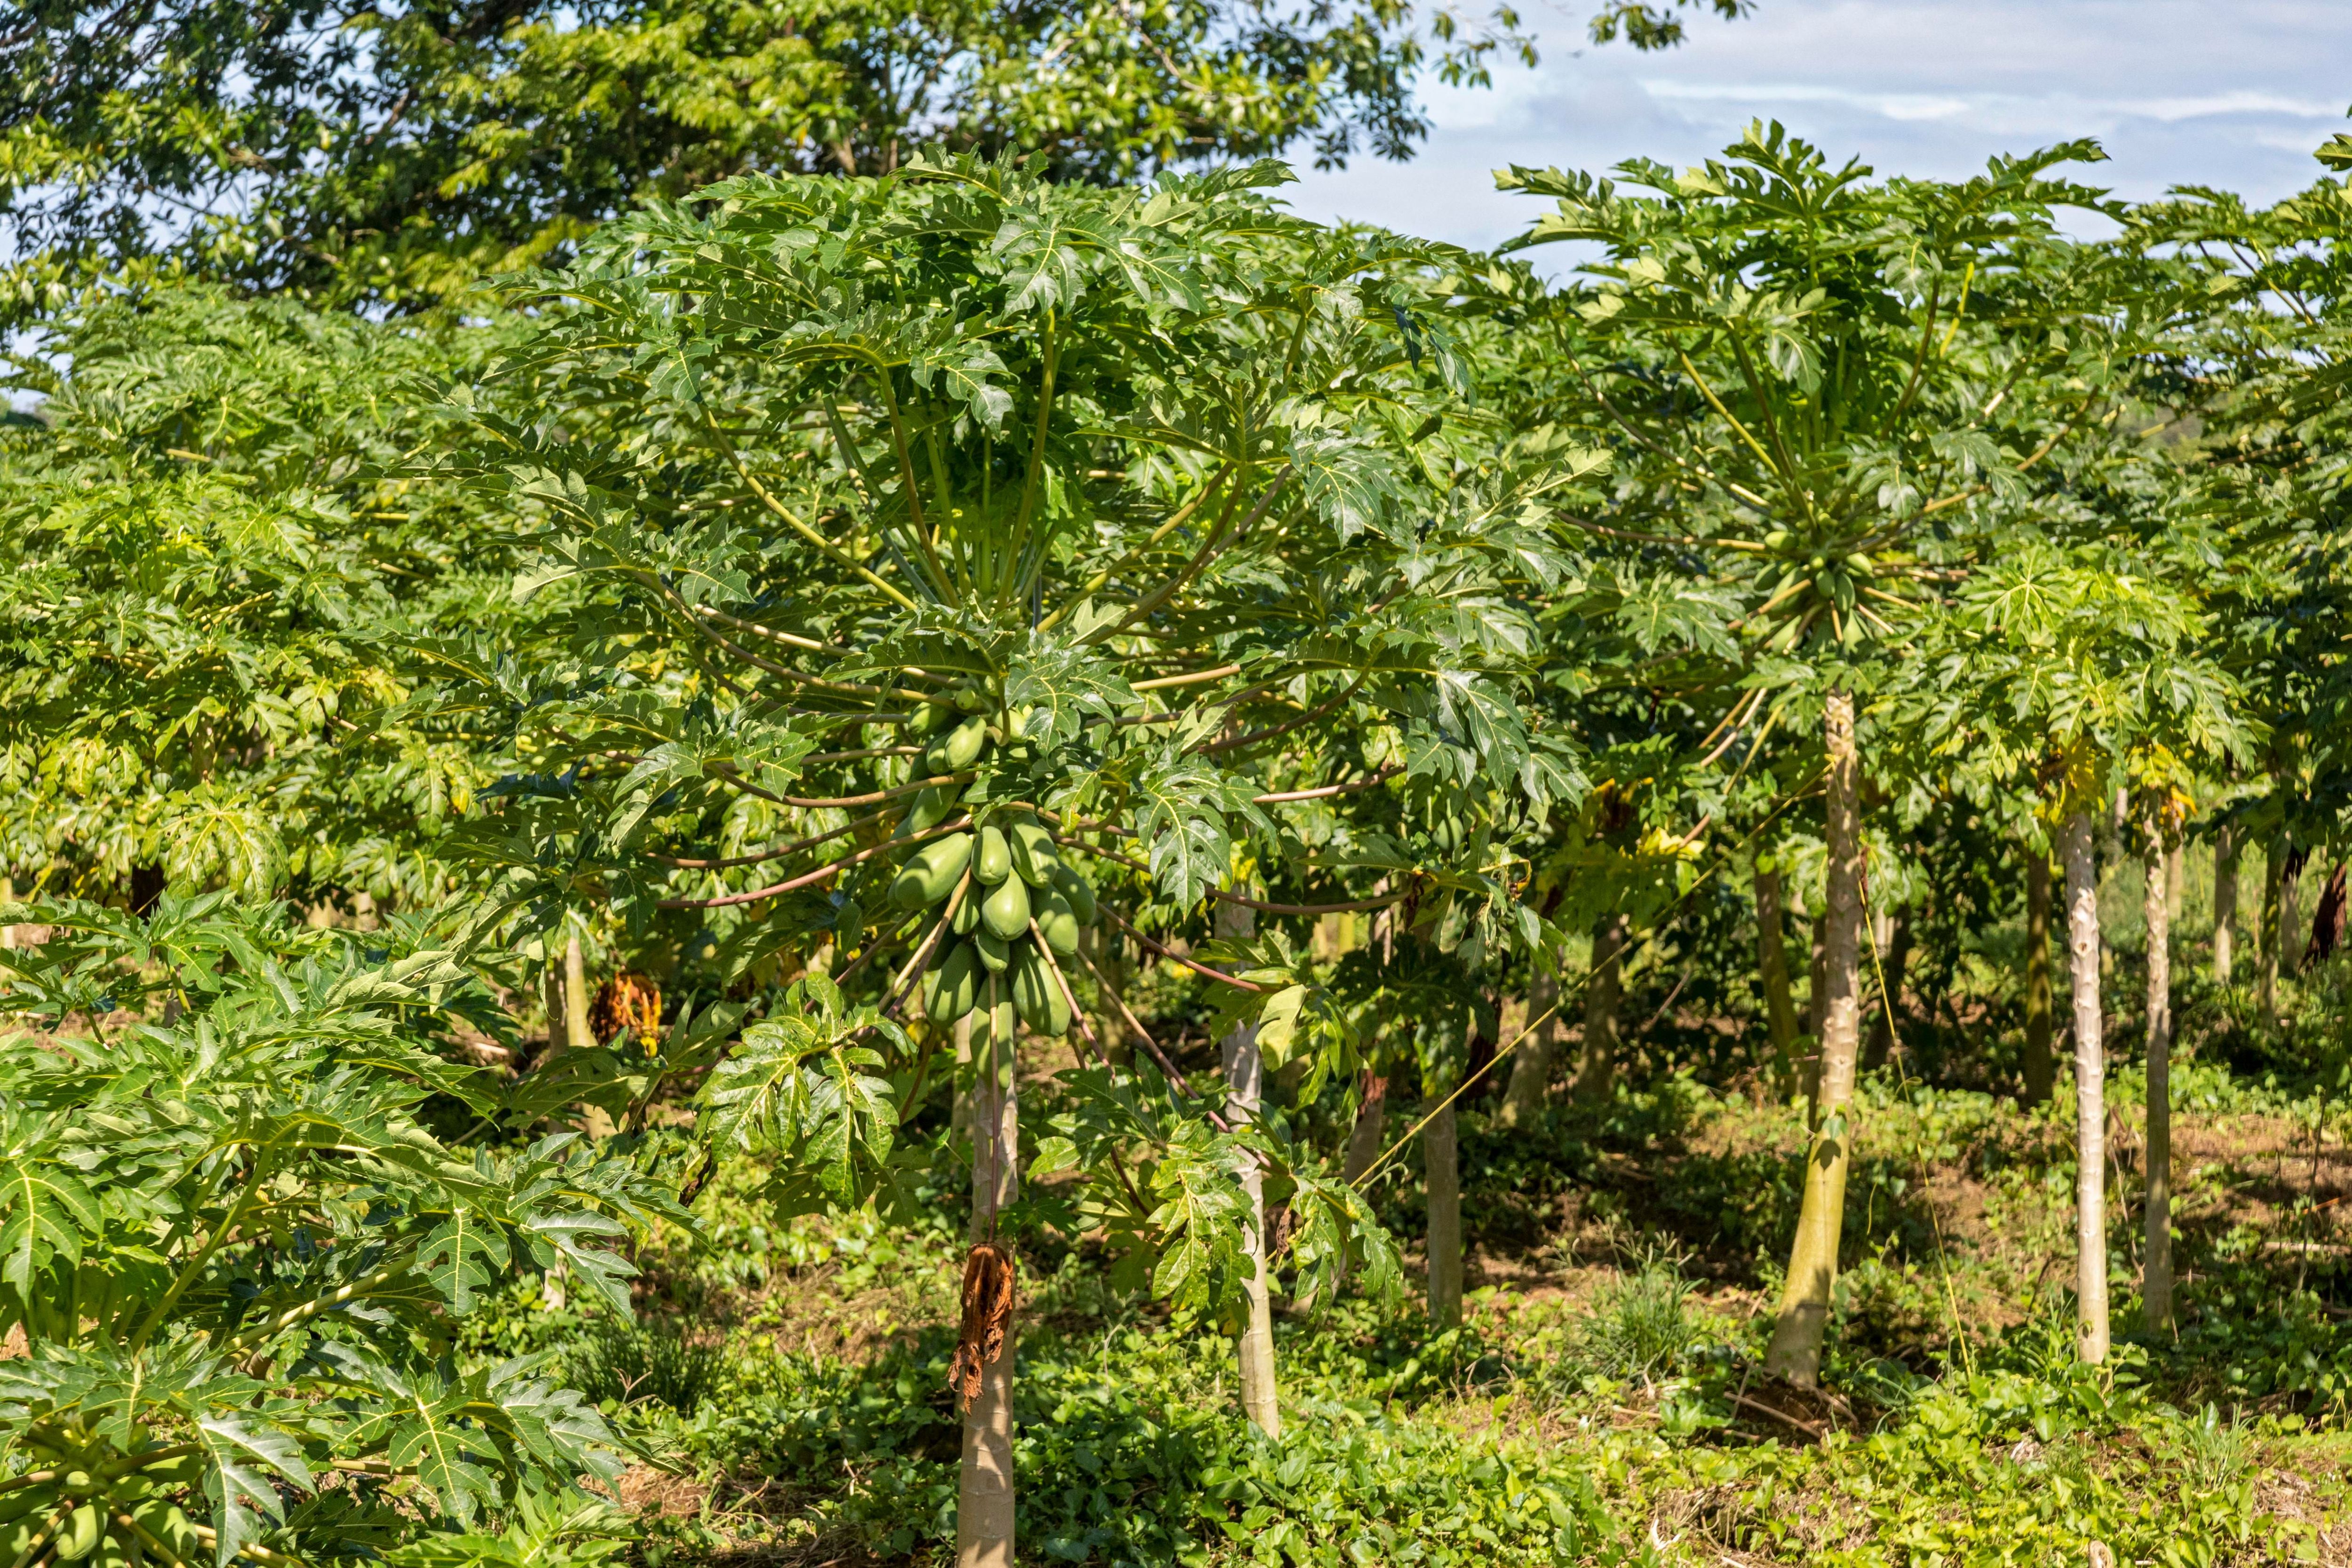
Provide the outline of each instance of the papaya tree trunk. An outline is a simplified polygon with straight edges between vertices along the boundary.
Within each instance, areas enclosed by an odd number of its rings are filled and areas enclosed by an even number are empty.
[[[1269,1438],[1281,1434],[1270,1298],[1270,1272],[1266,1253],[1262,1175],[1254,1163],[1242,1177],[1246,1201],[1244,1244],[1252,1272],[1246,1286],[1249,1310],[1236,1346],[1244,1413]],[[1247,1022],[1232,1030],[1220,1044],[1227,1090],[1224,1116],[1235,1125],[1258,1122],[1263,1115],[1264,1070],[1256,1024]],[[1255,913],[1244,906],[1220,904],[1216,924],[1220,936],[1239,939],[1254,935]]]
[[[1618,1050],[1618,1017],[1622,998],[1622,955],[1629,925],[1623,914],[1603,915],[1595,926],[1579,1068],[1573,1093],[1580,1103],[1595,1103],[1607,1100],[1612,1092]]]
[[[2173,1282],[2169,1216],[2169,1115],[2168,1074],[2172,1030],[2169,965],[2170,901],[2168,859],[2164,847],[2161,814],[2152,810],[2147,814],[2144,905],[2147,936],[2145,1222],[2143,1301],[2146,1326],[2151,1334],[2161,1333],[2171,1323]]]
[[[547,1019],[547,1041],[541,1061],[551,1061],[562,1054],[568,1047],[562,963],[559,960],[548,965],[543,977],[543,998]]]
[[[1515,1028],[1507,1023],[1502,1031],[1504,1047],[1520,1040],[1513,1058],[1509,1080],[1498,1117],[1503,1127],[1516,1128],[1531,1124],[1541,1114],[1548,1095],[1553,1066],[1553,1045],[1558,1034],[1558,977],[1549,956],[1539,950],[1533,959],[1528,994]],[[1518,1039],[1529,1018],[1539,1020],[1523,1040]]]
[[[1823,1038],[1823,1012],[1828,993],[1827,954],[1824,938],[1826,915],[1810,921],[1809,960],[1809,990],[1807,1019],[1810,1047],[1801,1059],[1803,1090],[1807,1100],[1809,1130],[1819,1127],[1821,1114],[1822,1042]]]
[[[2282,891],[2284,879],[2286,850],[2283,834],[2270,847],[2265,858],[2264,886],[2258,948],[2257,1011],[2263,1027],[2276,1029],[2279,1019],[2277,986],[2282,942]]]
[[[1893,1016],[1901,1004],[1913,935],[1910,918],[1898,913],[1890,920],[1891,928],[1883,961],[1884,981],[1878,1006],[1874,1008],[1863,1066],[1873,1071],[1885,1067],[1895,1042]]]
[[[568,1042],[573,1049],[583,1049],[601,1043],[594,1040],[589,1022],[589,1001],[582,945],[575,934],[567,939],[563,963],[565,1025]]]
[[[1444,1104],[1430,1116],[1422,1134],[1424,1159],[1427,1207],[1426,1245],[1428,1269],[1428,1312],[1433,1324],[1441,1331],[1459,1324],[1464,1285],[1463,1245],[1455,1117],[1452,1104]],[[1442,1084],[1432,1088],[1432,1103],[1444,1101],[1446,1089]]]
[[[1343,1165],[1343,1178],[1352,1186],[1368,1173],[1383,1148],[1388,1082],[1385,1074],[1368,1065],[1362,1072],[1360,1106],[1352,1124]]]
[[[957,1523],[957,1568],[1014,1568],[1015,1483],[1013,1427],[1014,1319],[1007,1319],[1001,1351],[982,1365],[979,1392],[963,1409]],[[1018,1105],[1014,1060],[1015,1009],[993,976],[988,985],[988,1017],[971,1047],[976,1059],[972,1106],[972,1186],[971,1239],[975,1244],[994,1239],[999,1210],[1018,1199]]]
[[[2031,1107],[2046,1103],[2052,1095],[2054,1079],[2053,1040],[2053,996],[2051,967],[2052,869],[2048,852],[2038,846],[2029,846],[2026,871],[2026,918],[2023,996],[2024,1014],[2024,1042],[2022,1062],[2023,1103]]]
[[[2067,816],[2062,832],[2068,913],[2068,942],[2073,999],[2077,1124],[2077,1256],[2078,1358],[2092,1364],[2105,1362],[2109,1347],[2106,1238],[2105,1228],[2105,1122],[2103,1026],[2100,990],[2101,946],[2093,821],[2089,811],[2077,810]]]
[[[1754,891],[1759,933],[1759,967],[1766,1003],[1768,1029],[1774,1056],[1777,1094],[1784,1103],[1794,1091],[1796,1077],[1796,1040],[1798,1032],[1786,950],[1782,890],[1779,870],[1759,866],[1754,873]]]
[[[2213,920],[2211,945],[2212,975],[2217,984],[2227,987],[2232,978],[2238,903],[2238,853],[2234,831],[2226,824],[2216,830],[2213,852],[2214,873]]]
[[[1858,818],[1859,767],[1852,694],[1832,690],[1825,703],[1827,866],[1820,1021],[1819,1124],[1810,1142],[1801,1211],[1784,1291],[1765,1364],[1767,1373],[1802,1386],[1816,1386],[1835,1276],[1852,1134],[1846,1113],[1853,1084],[1858,1035],[1859,959],[1862,931],[1861,882],[1864,871]]]

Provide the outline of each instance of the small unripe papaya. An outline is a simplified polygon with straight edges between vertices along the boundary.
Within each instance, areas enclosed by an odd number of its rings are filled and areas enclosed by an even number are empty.
[[[906,834],[920,833],[945,821],[953,809],[954,800],[949,789],[942,786],[930,786],[918,792],[901,823],[900,831]]]
[[[973,854],[973,835],[962,831],[929,842],[907,862],[890,885],[890,899],[897,907],[910,910],[923,908],[950,895]]]
[[[1023,821],[1013,824],[1007,836],[1013,871],[1033,887],[1046,887],[1050,883],[1053,870],[1059,862],[1050,834],[1042,825],[1033,821]]]
[[[948,1025],[971,1009],[978,997],[981,966],[978,954],[972,944],[959,942],[925,977],[923,994],[926,1016],[935,1024]]]
[[[1096,894],[1091,883],[1080,873],[1066,862],[1058,862],[1054,874],[1054,886],[1067,902],[1079,926],[1090,926],[1095,924],[1097,914]]]
[[[1045,891],[1037,896],[1034,913],[1039,931],[1054,953],[1064,957],[1074,956],[1077,950],[1079,925],[1068,900],[1057,887]]]
[[[985,716],[975,716],[965,720],[948,735],[945,746],[945,758],[948,771],[957,771],[971,766],[978,758],[985,742],[987,728]]]
[[[1009,847],[1003,831],[991,825],[981,830],[973,871],[975,878],[983,884],[992,887],[1005,881],[1012,873],[1013,866]]]
[[[967,890],[950,922],[950,930],[956,936],[970,936],[980,927],[981,890],[975,887]]]
[[[1070,1009],[1044,956],[1034,943],[1023,945],[1014,957],[1010,982],[1015,1009],[1022,1021],[1038,1033],[1058,1036],[1066,1032],[1071,1023]]]
[[[1001,974],[1008,968],[1012,956],[1007,942],[984,926],[974,933],[971,944],[984,970],[991,974]]]
[[[55,1552],[60,1561],[78,1561],[89,1555],[99,1544],[102,1517],[96,1500],[85,1500],[72,1511],[57,1536]]]
[[[1026,932],[1032,912],[1026,885],[1019,877],[1008,875],[982,903],[982,920],[984,927],[1009,943]]]

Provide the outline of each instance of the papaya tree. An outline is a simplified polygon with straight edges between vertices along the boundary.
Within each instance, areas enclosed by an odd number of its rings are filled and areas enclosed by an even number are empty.
[[[17,1563],[286,1563],[394,1549],[425,1529],[457,1528],[620,1474],[625,1448],[593,1406],[551,1377],[543,1354],[489,1364],[464,1347],[468,1320],[514,1282],[561,1271],[625,1317],[634,1267],[615,1245],[683,1212],[638,1165],[561,1133],[533,1139],[502,1078],[448,1051],[455,1030],[512,1044],[514,1029],[491,988],[405,921],[365,936],[302,925],[282,904],[235,904],[220,894],[163,895],[148,919],[73,899],[0,905],[0,920],[47,925],[50,938],[34,949],[0,948],[0,999],[12,1025],[0,1040],[0,1326],[18,1350],[0,1366],[0,1542]]]
[[[286,302],[241,301],[215,287],[182,287],[124,292],[58,319],[5,367],[12,392],[39,401],[0,433],[0,776],[5,875],[28,889],[148,907],[161,892],[226,887],[249,899],[286,894],[315,911],[350,915],[434,907],[455,885],[440,841],[490,779],[479,737],[393,710],[407,694],[404,639],[446,621],[478,625],[505,615],[512,565],[457,486],[421,485],[396,473],[411,443],[433,439],[431,416],[413,410],[413,390],[488,351],[500,329],[371,323]]]
[[[1862,701],[1902,658],[1896,630],[1931,573],[1942,530],[1971,497],[2015,486],[2054,446],[2004,415],[2005,391],[2027,377],[2050,377],[2098,351],[2059,329],[2088,314],[2090,303],[2024,281],[2041,255],[2062,247],[2053,215],[2061,205],[2100,206],[2101,193],[2049,177],[2055,165],[2103,156],[2086,141],[1992,162],[1984,175],[1956,182],[1872,178],[1858,162],[1834,166],[1814,146],[1759,122],[1719,158],[1683,172],[1643,159],[1617,166],[1617,179],[1514,167],[1497,183],[1558,202],[1515,246],[1580,241],[1601,251],[1561,298],[1557,343],[1591,400],[1622,433],[1618,482],[1647,489],[1652,519],[1614,531],[1686,556],[1696,573],[1736,595],[1743,643],[1736,683],[1791,692],[1818,718],[1828,858],[1818,1016],[1818,1114],[1794,1246],[1767,1368],[1801,1385],[1816,1381],[1841,1230],[1862,977]]]
[[[1395,1261],[1365,1202],[1253,1109],[1253,1082],[1295,1058],[1311,1061],[1307,1093],[1363,1065],[1346,1009],[1284,923],[1403,905],[1455,949],[1498,951],[1537,933],[1479,813],[1540,808],[1580,789],[1572,744],[1529,732],[1518,700],[1534,644],[1521,602],[1559,570],[1547,503],[1590,466],[1545,431],[1516,435],[1476,410],[1447,325],[1440,252],[1286,218],[1259,193],[1287,175],[1267,164],[1118,192],[1053,186],[1027,165],[919,162],[882,179],[742,178],[616,225],[535,291],[543,333],[463,400],[479,430],[467,463],[541,552],[518,591],[567,583],[580,609],[540,647],[445,638],[443,705],[513,734],[514,768],[469,842],[499,876],[478,917],[542,928],[581,905],[708,960],[712,983],[751,988],[749,1024],[708,1035],[707,1135],[774,1149],[786,1210],[888,1200],[913,1150],[903,1134],[951,1081],[965,1102],[975,1191],[958,1383],[968,1402],[960,1555],[1010,1561],[1013,1174],[1079,1182],[1083,1215],[1176,1310],[1265,1346],[1269,1268],[1291,1269],[1302,1295],[1353,1277],[1385,1289]],[[1215,1032],[1237,1043],[1223,1095],[1189,1080],[1087,952],[1096,923],[1220,998]],[[1022,1031],[1073,1053],[1044,1125],[1019,1112]],[[1097,1051],[1093,1012],[1118,1015],[1142,1074]]]
[[[2116,538],[2063,545],[2011,532],[2000,554],[1973,569],[1953,594],[1948,612],[1922,631],[1921,661],[1897,703],[1911,709],[1908,730],[1925,755],[1944,759],[1953,787],[1987,802],[2001,789],[2032,789],[2063,869],[2075,1050],[2078,1353],[2086,1362],[2103,1362],[2108,1351],[2105,1047],[2095,822],[2125,779],[2157,797],[2156,814],[2170,816],[2190,759],[2250,755],[2262,732],[2243,716],[2236,679],[2210,650],[2208,615],[2194,591]],[[2168,1202],[2157,1139],[2168,1112],[2160,1055],[2150,1058],[2151,1290],[2168,1293]]]

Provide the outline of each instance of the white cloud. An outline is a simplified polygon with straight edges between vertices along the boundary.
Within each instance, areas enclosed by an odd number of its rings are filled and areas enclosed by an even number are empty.
[[[1836,158],[1858,156],[1879,172],[1955,177],[1981,169],[1986,158],[2085,136],[2098,139],[2112,160],[2079,174],[2140,200],[2181,183],[2222,185],[2269,202],[2305,186],[2323,172],[2309,152],[2341,125],[2352,77],[2352,6],[2336,0],[1761,0],[1757,14],[1734,24],[1696,20],[1684,47],[1654,57],[1586,43],[1581,20],[1597,0],[1560,0],[1529,14],[1542,34],[1545,59],[1538,70],[1500,72],[1494,90],[1432,89],[1426,106],[1435,130],[1419,159],[1403,166],[1366,162],[1339,173],[1310,173],[1293,193],[1296,208],[1312,216],[1360,218],[1467,244],[1493,244],[1523,227],[1537,204],[1492,191],[1491,171],[1510,162],[1601,170],[1636,153],[1686,166],[1719,151],[1753,118],[1777,119]]]

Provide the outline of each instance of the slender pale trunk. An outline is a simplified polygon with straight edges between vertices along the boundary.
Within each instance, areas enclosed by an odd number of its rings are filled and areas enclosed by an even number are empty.
[[[1821,1117],[1822,1043],[1823,1039],[1823,1015],[1828,995],[1828,959],[1825,941],[1826,915],[1810,921],[1808,1027],[1812,1047],[1802,1061],[1803,1088],[1808,1103],[1808,1129],[1818,1129]]]
[[[2217,985],[2229,986],[2232,977],[2238,902],[2238,852],[2234,831],[2225,824],[2216,831],[2213,853],[2215,883],[2213,895],[2212,973]]]
[[[1827,867],[1820,1022],[1819,1122],[1809,1148],[1801,1207],[1783,1295],[1765,1363],[1766,1372],[1803,1386],[1816,1386],[1836,1269],[1853,1134],[1846,1113],[1853,1085],[1859,1020],[1858,998],[1864,863],[1858,820],[1859,767],[1852,694],[1832,690],[1825,703]]]
[[[568,1049],[566,1009],[562,967],[560,961],[549,963],[543,977],[543,998],[547,1019],[547,1042],[542,1060],[552,1061]]]
[[[1385,1114],[1388,1082],[1385,1075],[1368,1066],[1362,1075],[1359,1110],[1351,1127],[1343,1166],[1344,1179],[1352,1186],[1368,1173],[1384,1147]]]
[[[982,1364],[979,1394],[963,1409],[957,1523],[957,1568],[1014,1568],[1015,1473],[1013,1448],[1016,1308],[997,1356]],[[1018,1199],[1017,1081],[1014,1069],[1015,1009],[995,977],[988,984],[988,1018],[971,1047],[976,1059],[972,1106],[972,1207],[970,1236],[974,1243],[994,1240],[999,1210]]]
[[[2284,879],[2286,850],[2283,835],[2271,845],[2265,859],[2264,889],[2258,946],[2257,1012],[2265,1028],[2276,1029],[2278,1022],[2278,998],[2277,982],[2280,967],[2282,890]]]
[[[1911,924],[1906,915],[1897,915],[1893,917],[1883,959],[1884,982],[1877,1005],[1874,1009],[1863,1066],[1874,1071],[1885,1065],[1895,1042],[1893,1018],[1895,1009],[1900,1007],[1913,938]]]
[[[2051,967],[2052,874],[2049,855],[2042,848],[2028,847],[2024,982],[2024,1045],[2022,1065],[2025,1104],[2041,1105],[2050,1101],[2054,1081],[2053,1040],[2053,997]]]
[[[1579,1069],[1573,1092],[1580,1103],[1591,1103],[1606,1101],[1612,1092],[1618,1050],[1618,1015],[1622,998],[1622,953],[1626,944],[1628,922],[1622,914],[1604,915],[1595,925]]]
[[[1528,996],[1517,1027],[1505,1026],[1501,1045],[1508,1047],[1531,1018],[1538,1020],[1532,1031],[1517,1045],[1499,1118],[1503,1126],[1516,1128],[1533,1123],[1543,1111],[1553,1069],[1554,1043],[1559,1031],[1557,1007],[1559,997],[1558,976],[1549,954],[1539,951],[1533,959]]]
[[[2169,1054],[2172,1038],[2169,966],[2170,902],[2168,858],[2163,846],[2161,817],[2152,810],[2147,818],[2145,915],[2147,946],[2146,1060],[2147,1063],[2145,1231],[2143,1299],[2146,1323],[2150,1334],[2162,1333],[2171,1322],[2173,1280],[2169,1216]]]
[[[2285,852],[2281,882],[2277,966],[2279,974],[2293,977],[2299,970],[2301,958],[2305,949],[2305,934],[2299,909],[2300,873],[2307,855],[2295,852],[2290,844]]]
[[[2086,1363],[2103,1363],[2109,1349],[2106,1239],[2105,1229],[2105,1120],[2103,1031],[2099,965],[2101,947],[2092,816],[2079,809],[2066,818],[2062,833],[2068,912],[2068,940],[2074,1029],[2077,1128],[2077,1245],[2078,1357]]]
[[[600,1043],[593,1037],[589,1021],[589,1001],[583,951],[579,937],[575,934],[567,939],[563,963],[565,1026],[569,1042],[573,1048],[584,1048]]]
[[[1423,1134],[1427,1206],[1428,1312],[1433,1322],[1440,1331],[1458,1325],[1464,1288],[1464,1270],[1458,1160],[1454,1111],[1450,1103],[1430,1115]],[[1443,1101],[1446,1091],[1441,1084],[1431,1090],[1433,1103]]]
[[[564,1029],[568,1045],[572,1049],[585,1049],[600,1045],[590,1024],[590,1003],[582,944],[575,934],[567,939],[563,963],[563,996]],[[609,1137],[618,1130],[610,1113],[597,1105],[582,1107],[583,1126],[591,1138]]]
[[[1784,1102],[1793,1092],[1796,1075],[1795,1057],[1797,1028],[1786,952],[1782,890],[1778,869],[1767,870],[1759,865],[1753,876],[1759,933],[1759,966],[1765,996],[1768,1027],[1774,1055],[1777,1092]]]
[[[1244,1243],[1253,1273],[1247,1282],[1248,1312],[1237,1346],[1244,1413],[1270,1438],[1281,1434],[1270,1297],[1270,1270],[1266,1253],[1262,1175],[1254,1162],[1242,1177],[1246,1201]],[[1233,1030],[1220,1044],[1228,1092],[1223,1113],[1235,1124],[1258,1122],[1263,1113],[1264,1071],[1256,1024],[1249,1023]],[[1216,925],[1222,936],[1244,939],[1254,934],[1255,913],[1244,906],[1220,904]]]

